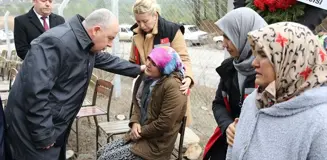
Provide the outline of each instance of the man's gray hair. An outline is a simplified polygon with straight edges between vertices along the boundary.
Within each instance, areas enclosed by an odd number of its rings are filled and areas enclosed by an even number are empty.
[[[86,17],[84,21],[82,22],[84,27],[87,29],[92,27],[96,25],[107,28],[111,22],[115,19],[116,19],[116,17],[110,10],[103,8],[102,8],[94,11]]]

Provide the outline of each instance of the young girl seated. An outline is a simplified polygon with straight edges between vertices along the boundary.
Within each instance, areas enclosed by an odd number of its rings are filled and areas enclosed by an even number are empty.
[[[184,75],[185,69],[177,52],[173,49],[169,47],[159,47],[153,49],[147,58],[146,65],[145,75],[141,75],[136,81],[133,93],[134,110],[129,124],[131,130],[123,139],[119,139],[111,142],[99,149],[98,154],[98,160],[144,160],[165,160],[170,159],[179,130],[181,126],[181,123],[186,111],[187,100],[187,96],[183,94],[180,88]]]

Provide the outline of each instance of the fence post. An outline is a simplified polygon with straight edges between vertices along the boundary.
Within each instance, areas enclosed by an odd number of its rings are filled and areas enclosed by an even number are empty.
[[[234,0],[228,0],[227,7],[227,12],[228,12],[232,10],[233,10],[234,6],[233,4]],[[230,57],[230,55],[226,49],[224,49],[224,59],[226,59]]]
[[[8,21],[8,17],[10,13],[11,12],[7,11],[6,12],[4,16],[4,26],[6,38],[6,42],[8,49],[8,53],[6,58],[8,58],[9,55],[11,55],[11,50],[12,52],[11,47],[9,35]]]
[[[114,94],[116,98],[120,97],[121,95],[121,79],[120,75],[116,74],[115,73],[114,80]],[[123,58],[120,53],[120,47],[119,36],[117,35],[114,40],[113,42],[112,53],[113,54],[121,58]],[[119,9],[118,0],[113,0],[111,1],[112,5],[112,11],[113,13],[117,18],[119,21]]]
[[[234,5],[233,4],[234,0],[228,0],[227,8],[227,12],[231,11],[232,9],[233,11]]]

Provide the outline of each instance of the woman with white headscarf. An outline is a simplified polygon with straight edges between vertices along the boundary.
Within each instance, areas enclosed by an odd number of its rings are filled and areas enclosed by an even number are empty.
[[[293,22],[277,23],[249,33],[249,41],[251,45],[255,59],[252,64],[256,72],[256,78],[255,83],[260,87],[250,95],[244,102],[239,121],[237,125],[235,140],[232,146],[228,149],[227,159],[236,160],[270,160],[274,159],[279,160],[327,160],[327,60],[326,52],[323,48],[318,39],[307,27]]]
[[[215,119],[216,119],[218,126],[213,135],[209,140],[204,151],[204,159],[225,159],[227,148],[227,144],[231,144],[233,142],[235,130],[235,125],[240,114],[242,104],[246,96],[252,92],[255,88],[254,79],[255,81],[255,71],[251,64],[254,58],[251,52],[251,48],[248,42],[247,37],[248,32],[261,28],[267,25],[265,21],[254,10],[247,8],[239,8],[228,13],[216,23],[219,29],[223,32],[224,40],[224,46],[232,57],[225,60],[216,70],[220,77],[220,81],[212,107]]]

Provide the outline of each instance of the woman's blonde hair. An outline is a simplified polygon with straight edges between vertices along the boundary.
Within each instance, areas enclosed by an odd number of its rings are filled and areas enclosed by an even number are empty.
[[[133,13],[136,14],[140,14],[149,13],[153,14],[157,12],[159,13],[160,11],[160,7],[157,3],[156,0],[136,0],[136,1],[133,6]]]

